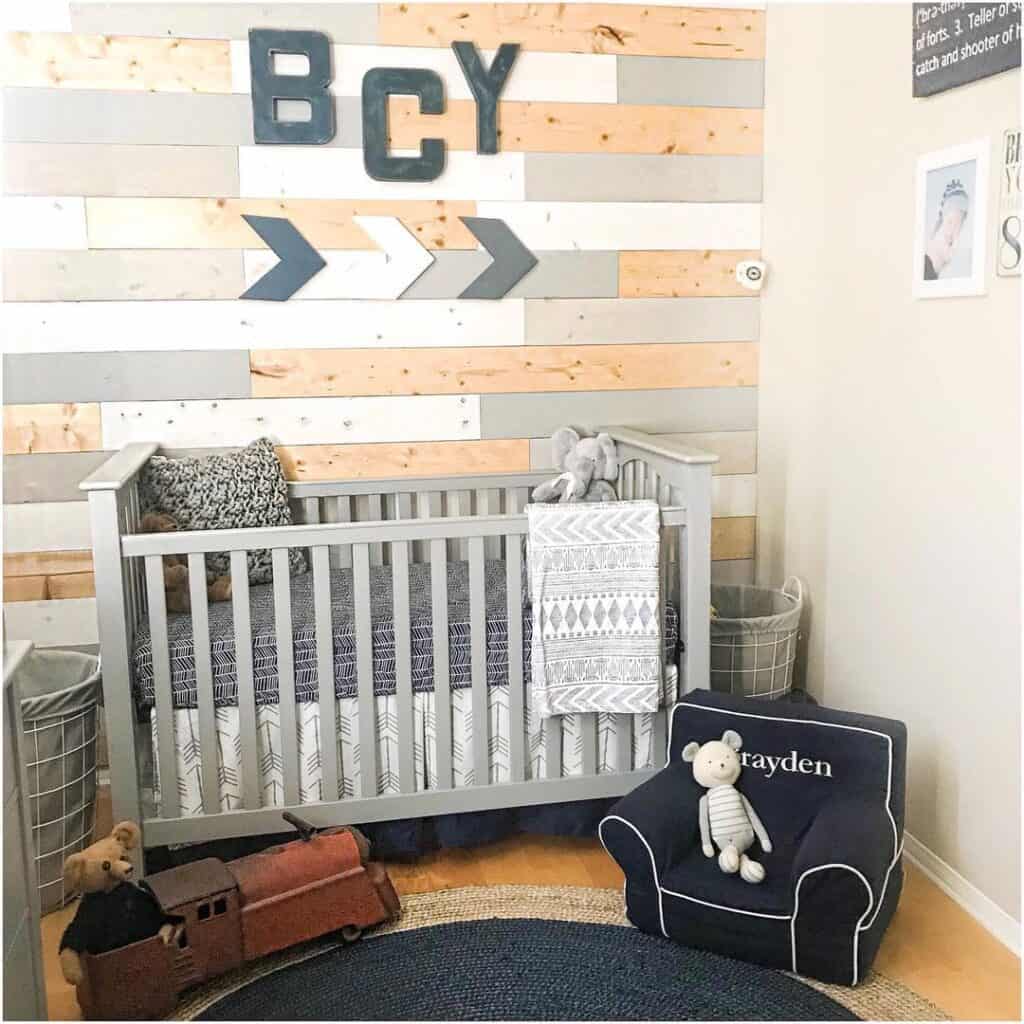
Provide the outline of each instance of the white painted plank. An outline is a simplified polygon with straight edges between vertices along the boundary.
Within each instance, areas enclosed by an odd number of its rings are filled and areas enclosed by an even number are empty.
[[[263,435],[285,445],[365,443],[415,441],[470,440],[480,439],[479,397],[474,395],[424,396],[290,399],[245,399],[220,401],[142,402],[101,403],[103,448],[114,449],[135,441],[157,441],[166,447],[215,447],[243,445]]]
[[[239,148],[240,195],[244,198],[273,198],[277,197],[367,199],[441,199],[516,200],[525,198],[525,162],[523,153],[500,153],[480,158],[476,153],[448,151],[443,173],[432,183],[375,181],[366,174],[362,150],[327,147],[244,146]],[[396,155],[410,152],[396,149]]]
[[[31,641],[38,647],[46,647],[91,644],[99,643],[96,610],[96,602],[94,598],[19,602],[4,604],[5,639],[9,642]]]
[[[525,300],[504,299],[498,317],[494,303],[482,300],[400,300],[396,301],[316,300],[283,303],[248,300],[116,302],[37,302],[10,304],[3,308],[6,353],[144,351],[201,351],[255,348],[319,348],[524,345],[525,336]]]
[[[11,0],[0,5],[0,30],[4,31],[61,32],[68,33],[72,31],[69,0],[32,0],[28,2],[21,0]]]
[[[503,219],[528,248],[566,250],[756,249],[760,247],[761,203],[523,202],[483,201],[478,203],[478,216]]]
[[[7,249],[83,249],[88,248],[84,197],[20,196],[6,196],[0,199],[0,244]]]
[[[88,505],[88,501],[71,501],[67,502],[48,502],[24,504],[4,504],[3,509],[3,550],[8,553],[36,551],[72,551],[88,549],[92,547]]]
[[[610,54],[571,54],[521,51],[502,90],[501,99],[508,101],[545,101],[612,103],[617,101],[617,57]],[[447,48],[337,44],[332,47],[332,67],[334,78],[330,91],[337,96],[361,97],[363,77],[368,70],[378,67],[422,68],[437,71],[445,84],[446,97],[453,100],[469,100],[473,97],[454,52]],[[232,92],[249,94],[251,87],[248,41],[231,42]],[[306,59],[299,56],[281,54],[275,63],[280,74],[305,73]],[[495,50],[482,51],[486,66],[490,66]]]
[[[717,517],[756,516],[757,484],[757,474],[744,474],[742,475],[726,475],[714,476],[712,484],[712,516]]]

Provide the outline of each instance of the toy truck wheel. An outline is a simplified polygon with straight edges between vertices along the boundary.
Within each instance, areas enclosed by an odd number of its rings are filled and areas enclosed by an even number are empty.
[[[362,935],[362,928],[355,925],[345,925],[340,930],[340,934],[343,940],[347,943],[353,943],[359,940]]]

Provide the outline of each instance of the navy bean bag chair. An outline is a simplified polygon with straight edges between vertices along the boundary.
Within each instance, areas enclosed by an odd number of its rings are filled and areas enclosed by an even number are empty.
[[[693,691],[671,710],[667,767],[617,803],[599,825],[601,841],[626,874],[626,914],[638,928],[691,946],[834,983],[854,985],[865,978],[901,894],[905,788],[906,729],[903,723],[813,706],[752,700],[708,691]],[[720,870],[717,858],[703,854],[698,819],[699,800],[707,791],[694,780],[692,765],[681,759],[687,742],[719,740],[727,728],[740,734],[742,771],[736,786],[756,810],[771,838],[772,852],[765,854],[758,843],[748,852],[766,868],[765,881],[753,885]]]

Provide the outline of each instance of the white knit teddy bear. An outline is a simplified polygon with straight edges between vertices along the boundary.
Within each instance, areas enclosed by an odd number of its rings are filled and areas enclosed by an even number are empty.
[[[749,857],[746,852],[753,846],[755,834],[764,853],[771,853],[772,845],[766,829],[749,801],[734,786],[741,772],[741,763],[737,752],[743,747],[740,735],[732,730],[726,730],[721,739],[701,744],[695,741],[689,742],[682,751],[683,761],[692,762],[694,779],[709,791],[700,799],[699,814],[702,848],[706,857],[714,857],[713,841],[720,849],[718,863],[723,873],[738,873],[748,883],[760,883],[766,875],[763,865]]]

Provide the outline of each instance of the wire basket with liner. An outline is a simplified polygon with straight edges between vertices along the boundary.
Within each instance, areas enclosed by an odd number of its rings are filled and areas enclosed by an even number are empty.
[[[711,603],[717,613],[710,621],[710,688],[715,691],[770,700],[786,696],[791,690],[803,600],[803,585],[797,577],[789,577],[781,589],[750,585],[711,584]]]

